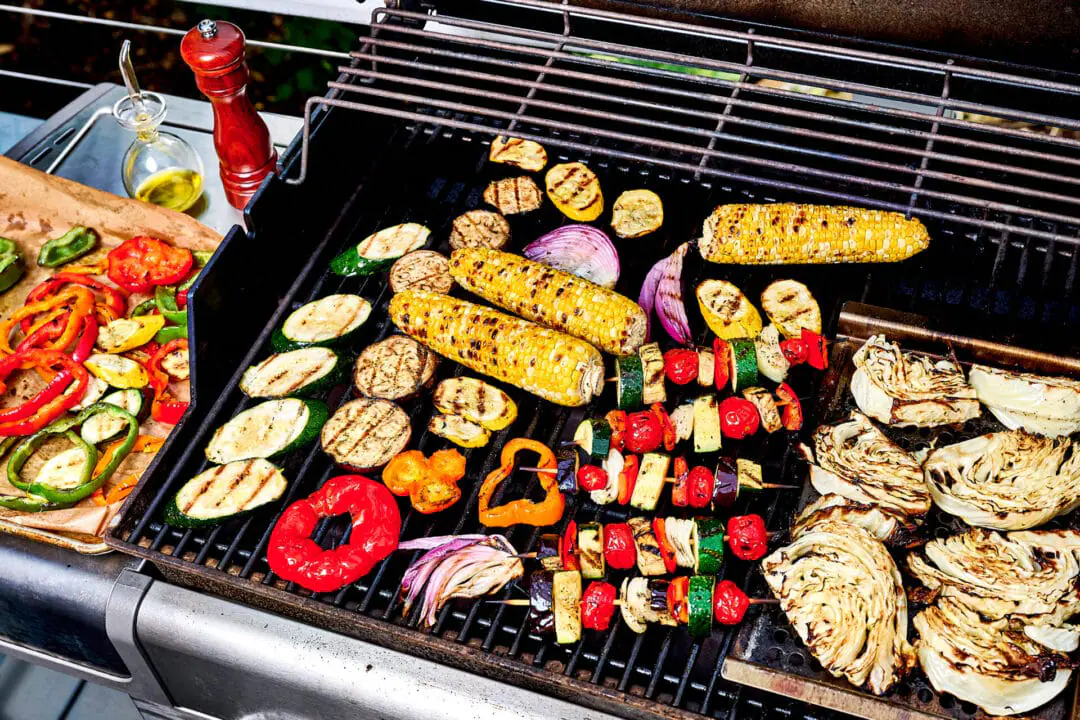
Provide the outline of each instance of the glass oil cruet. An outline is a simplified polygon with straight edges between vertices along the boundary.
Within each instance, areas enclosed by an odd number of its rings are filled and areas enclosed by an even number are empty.
[[[121,126],[136,133],[136,137],[125,153],[122,163],[122,172],[125,189],[130,196],[160,206],[182,212],[192,207],[201,198],[203,183],[203,165],[198,155],[188,142],[171,133],[160,131],[159,126],[164,120],[167,112],[165,99],[159,94],[140,90],[130,58],[130,41],[125,40],[120,51],[120,69],[128,94],[114,105],[112,113]]]

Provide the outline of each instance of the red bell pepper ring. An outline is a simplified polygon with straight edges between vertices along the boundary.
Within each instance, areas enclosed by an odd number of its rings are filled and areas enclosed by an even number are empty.
[[[668,380],[677,385],[685,385],[696,380],[698,372],[698,356],[696,351],[683,348],[675,348],[667,351],[664,355],[665,374]]]
[[[717,390],[722,390],[726,389],[729,382],[731,369],[731,351],[729,343],[722,339],[717,338],[713,340],[714,362],[714,384]]]
[[[620,570],[632,569],[636,564],[636,546],[631,528],[625,523],[610,523],[605,526],[603,535],[604,547],[604,557],[607,565],[612,568]]]
[[[84,367],[61,352],[54,350],[30,349],[13,354],[0,360],[0,395],[7,391],[5,380],[15,371],[37,367],[46,368],[59,368],[59,374],[36,396],[25,403],[4,411],[9,414],[0,424],[0,436],[7,437],[33,434],[50,423],[80,401],[84,395],[89,382],[89,375]],[[72,392],[64,393],[73,382]],[[56,382],[62,378],[67,381]]]
[[[808,351],[807,362],[813,368],[819,370],[825,370],[828,366],[828,359],[827,344],[824,337],[808,329],[802,328],[801,339],[807,346]]]
[[[605,470],[599,466],[591,465],[584,465],[579,467],[576,475],[579,488],[586,491],[593,491],[602,489],[606,486],[608,478]]]
[[[749,401],[743,398],[730,397],[723,400],[719,406],[719,411],[721,423],[722,436],[734,439],[742,439],[754,434],[760,426],[760,418],[756,407]]]
[[[675,482],[672,489],[672,504],[677,507],[687,507],[689,504],[689,488],[688,484],[689,476],[689,467],[685,458],[680,456],[674,460],[674,470]]]
[[[385,486],[360,475],[348,475],[332,478],[308,498],[295,502],[286,509],[276,524],[271,534],[267,555],[270,570],[283,580],[294,583],[314,592],[332,592],[359,580],[396,549],[401,529],[401,520],[397,504],[393,496]],[[344,513],[351,515],[352,527],[349,542],[332,550],[322,549],[311,537],[320,519]]]
[[[660,447],[663,441],[663,427],[656,413],[649,411],[639,411],[627,415],[624,443],[627,452],[640,454],[655,451]]]
[[[675,551],[666,534],[664,518],[653,518],[652,527],[660,552],[667,573],[674,573],[677,567]]]
[[[577,540],[578,530],[576,522],[571,519],[565,528],[563,536],[559,545],[560,557],[563,570],[580,570],[580,564],[577,556],[578,546]]]
[[[625,411],[619,410],[614,410],[605,415],[605,419],[611,428],[610,447],[622,452],[624,448],[627,415]]]
[[[169,245],[157,239],[146,236],[139,236],[126,241],[109,252],[107,276],[116,284],[131,292],[146,292],[155,286],[176,284],[186,278],[192,267],[194,259],[190,250]]]
[[[792,388],[786,383],[781,383],[775,392],[780,399],[782,426],[789,431],[797,431],[801,429],[803,422],[803,414],[800,401]]]
[[[154,397],[151,407],[151,415],[154,420],[167,424],[175,425],[181,420],[189,406],[189,402],[177,400],[168,389],[169,381],[167,373],[161,368],[161,361],[172,352],[178,350],[188,350],[188,341],[184,337],[170,341],[155,351],[146,364],[151,387],[154,391]]]
[[[729,580],[723,580],[716,585],[713,598],[714,612],[714,618],[719,624],[730,625],[737,624],[742,621],[749,606],[749,598],[736,584]]]
[[[626,455],[624,459],[624,465],[619,475],[617,502],[624,505],[629,503],[634,491],[639,468],[639,461],[637,457],[633,455]]]
[[[791,366],[795,366],[807,362],[809,354],[809,349],[806,343],[800,338],[792,338],[780,342],[780,348],[785,358]]]
[[[677,440],[677,434],[674,425],[665,409],[661,403],[655,403],[650,406],[650,410],[657,418],[660,424],[661,430],[662,441],[664,449],[669,452],[673,451]]]
[[[768,547],[768,534],[761,516],[754,514],[732,517],[727,524],[728,543],[734,555],[742,560],[757,561],[766,554]]]
[[[688,502],[691,507],[698,508],[706,508],[712,500],[715,479],[714,474],[706,466],[695,466],[689,473],[687,482],[688,492]]]
[[[609,628],[615,610],[616,588],[609,583],[598,581],[592,581],[582,595],[581,606],[581,620],[583,628],[593,630],[604,631]]]

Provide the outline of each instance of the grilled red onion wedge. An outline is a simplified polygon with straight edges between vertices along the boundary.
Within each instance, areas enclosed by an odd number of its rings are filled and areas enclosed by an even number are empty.
[[[992,433],[934,450],[927,456],[923,466],[925,479],[934,503],[947,513],[958,516],[970,525],[1007,530],[1019,530],[1035,527],[1080,506],[1080,449],[1075,442],[1039,437],[1020,430]]]
[[[852,357],[856,370],[852,377],[850,387],[857,404],[865,414],[887,425],[929,427],[958,423],[977,417],[980,410],[975,391],[967,382],[961,369],[955,363],[945,360],[935,361],[927,356],[901,351],[898,345],[886,340],[883,335],[874,335]]]
[[[908,623],[907,604],[899,571],[883,544],[863,529],[846,522],[821,522],[797,537],[791,544],[776,551],[761,561],[766,581],[794,628],[809,650],[827,671],[875,694],[884,694],[901,679],[915,662],[914,650],[907,640]]]

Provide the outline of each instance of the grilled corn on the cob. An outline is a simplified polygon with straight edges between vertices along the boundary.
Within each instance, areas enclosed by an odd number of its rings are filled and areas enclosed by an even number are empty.
[[[904,260],[927,248],[930,239],[925,226],[917,219],[906,220],[900,213],[842,206],[779,204],[735,204],[718,206],[705,221],[699,247],[702,257],[710,262],[742,264],[779,264],[873,262],[890,262]]]
[[[450,262],[451,276],[464,288],[503,308],[543,325],[583,339],[608,353],[623,356],[636,352],[646,338],[647,320],[644,312],[638,304],[626,297],[576,276],[517,255],[483,248],[463,248],[453,252]]]
[[[584,341],[478,305],[444,295],[420,290],[408,290],[393,296],[390,305],[390,317],[398,328],[442,355],[475,371],[519,387],[544,399],[565,406],[583,406],[602,390],[604,372],[602,356],[596,349]]]

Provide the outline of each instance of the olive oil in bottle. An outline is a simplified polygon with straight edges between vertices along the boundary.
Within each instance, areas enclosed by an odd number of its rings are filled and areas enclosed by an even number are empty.
[[[135,198],[156,205],[181,212],[185,211],[195,204],[202,192],[203,179],[201,174],[196,170],[184,168],[169,168],[157,172],[145,178],[135,190]]]

